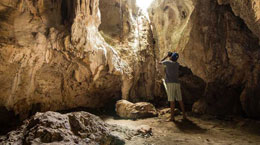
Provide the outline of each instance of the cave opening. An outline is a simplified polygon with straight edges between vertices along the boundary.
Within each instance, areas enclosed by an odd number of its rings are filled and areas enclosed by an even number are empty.
[[[147,10],[153,2],[155,0],[136,0],[136,5],[142,9],[143,11],[147,11]]]
[[[149,20],[148,8],[149,8],[154,1],[155,0],[136,0],[136,4],[143,12],[148,19]]]

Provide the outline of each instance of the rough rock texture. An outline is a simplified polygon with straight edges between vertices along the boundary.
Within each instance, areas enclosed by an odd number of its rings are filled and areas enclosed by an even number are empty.
[[[159,117],[165,116],[164,115],[167,115],[168,117],[171,117],[169,116],[171,114],[171,108],[164,108],[164,109],[158,111],[159,112],[158,114],[159,114]],[[181,111],[179,109],[176,108],[174,109],[174,115],[180,115],[181,114]],[[168,114],[168,115],[167,114]]]
[[[122,75],[128,66],[124,61],[120,60],[117,52],[103,40],[102,36],[98,33],[98,27],[100,24],[100,12],[98,8],[99,0],[88,1],[86,0],[81,1],[67,0],[68,1],[59,0],[55,1],[33,0],[27,0],[23,1],[19,0],[12,1],[6,0],[2,0],[0,6],[0,16],[1,57],[0,70],[1,68],[0,80],[0,105],[4,106],[10,110],[14,110],[16,114],[26,117],[30,110],[38,111],[55,110],[65,109],[82,106],[89,107],[99,107],[115,96],[120,97],[122,79]]]
[[[231,6],[232,10],[236,16],[238,16],[244,20],[244,21],[252,32],[253,33],[260,38],[260,1],[258,0],[249,0],[245,1],[237,0],[218,0],[218,3],[221,4],[228,4]]]
[[[4,110],[0,112],[0,116],[9,116],[7,117],[1,117],[0,122],[6,124],[12,118],[19,117],[23,119],[39,111],[60,110],[82,107],[96,108],[106,106],[109,102],[117,100],[121,98],[129,100],[133,102],[144,101],[151,101],[164,100],[166,103],[166,97],[161,80],[163,68],[157,65],[158,53],[158,47],[154,47],[154,41],[151,27],[148,20],[140,9],[136,7],[135,0],[85,0],[81,1],[69,0],[43,1],[45,0],[1,0],[0,5],[0,99],[0,105]],[[194,85],[195,81],[189,79],[193,73],[185,73],[183,80],[189,86],[181,88],[185,90],[184,97],[190,105],[198,99],[200,93],[191,93],[198,87]]]
[[[259,88],[260,84],[259,74],[260,64],[259,27],[257,21],[259,13],[259,2],[252,0],[246,2],[227,0],[225,4],[231,3],[232,10],[229,5],[218,5],[218,1],[200,0],[199,1],[187,0],[182,1],[176,0],[156,0],[152,5],[149,11],[150,19],[154,29],[154,35],[156,42],[156,47],[159,47],[159,55],[162,58],[168,50],[180,52],[180,63],[185,66],[191,69],[192,73],[202,79],[206,84],[205,90],[199,101],[194,105],[193,109],[195,112],[221,114],[245,113],[249,116],[254,117],[260,117],[260,101]],[[239,16],[235,16],[234,13]]]
[[[151,117],[157,116],[157,112],[154,106],[150,103],[144,102],[132,103],[126,100],[119,100],[116,104],[116,111],[119,116],[123,118],[136,119],[142,118]]]
[[[124,144],[124,140],[119,140],[119,138],[110,134],[110,131],[107,124],[103,122],[100,118],[96,116],[86,112],[78,112],[63,114],[58,113],[49,111],[45,113],[38,113],[30,119],[25,121],[24,125],[21,126],[18,130],[10,132],[7,135],[0,138],[0,144],[42,144],[46,143],[59,144],[76,144],[97,145],[95,144],[109,145]]]
[[[259,57],[259,2],[255,0],[244,1],[228,0],[198,0],[156,0],[150,10],[150,19],[153,26],[153,32],[148,20],[144,15],[141,10],[136,7],[135,0],[47,0],[0,0],[0,107],[4,109],[0,113],[14,119],[18,114],[21,119],[38,111],[59,110],[81,107],[89,107],[93,108],[105,106],[109,102],[123,98],[133,102],[166,99],[166,95],[162,86],[163,68],[156,63],[168,51],[178,51],[181,57],[179,62],[188,68],[183,70],[181,78],[184,101],[191,106],[197,99],[202,98],[194,106],[194,112],[225,114],[245,112],[250,117],[259,117],[260,112]],[[9,119],[1,117],[0,122],[8,122]]]
[[[185,107],[188,111],[192,110],[192,105],[197,101],[204,95],[204,91],[206,86],[205,82],[200,78],[198,76],[194,75],[190,69],[186,67],[180,66],[179,71],[179,78],[181,85],[181,89],[183,101],[185,105]]]
[[[136,7],[134,1],[106,0],[101,0],[100,5],[101,13],[99,9],[99,0],[58,0],[54,1],[36,0],[0,0],[0,7],[0,106],[17,114],[22,118],[24,118],[38,111],[59,110],[68,109],[78,107],[102,107],[110,101],[116,99],[125,98],[133,101],[146,100],[151,100],[156,96],[161,94],[160,82],[155,81],[158,79],[155,64],[155,57],[151,29],[147,19],[143,15]]]
[[[152,100],[156,96],[161,96],[160,84],[156,81],[160,79],[157,75],[156,60],[156,55],[154,46],[153,41],[153,36],[149,22],[140,9],[137,8],[135,4],[135,0],[100,0],[101,18],[101,24],[99,28],[102,35],[108,43],[114,47],[117,51],[122,60],[123,60],[129,64],[129,69],[126,76],[125,74],[124,80],[128,80],[123,82],[122,95],[124,99],[130,100],[134,102]]]

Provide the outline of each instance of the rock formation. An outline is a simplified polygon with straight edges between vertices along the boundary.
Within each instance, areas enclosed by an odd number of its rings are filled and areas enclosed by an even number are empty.
[[[7,122],[16,115],[23,119],[39,111],[60,110],[82,107],[95,108],[106,106],[108,103],[122,98],[133,102],[144,101],[156,102],[161,99],[167,100],[161,80],[163,76],[163,67],[158,65],[158,61],[169,51],[176,51],[180,53],[181,72],[180,76],[184,100],[195,112],[202,113],[225,114],[245,114],[251,117],[259,117],[260,111],[260,84],[259,79],[260,61],[259,40],[260,36],[259,11],[260,3],[256,0],[243,1],[233,0],[155,0],[149,11],[150,22],[135,4],[135,0],[55,0],[51,1],[41,0],[0,0],[0,116],[7,116],[0,119],[1,124]]]
[[[260,38],[260,1],[256,0],[243,1],[237,0],[218,0],[218,2],[221,6],[222,4],[229,5],[230,5],[232,9],[232,10],[236,16],[238,16],[243,19],[245,23],[246,23],[248,27],[252,32],[253,33],[259,38]]]
[[[138,119],[142,118],[153,117],[157,116],[157,111],[154,106],[150,103],[144,102],[132,103],[126,100],[118,100],[116,104],[116,111],[119,116],[123,118],[132,119]]]
[[[157,77],[156,60],[156,55],[154,46],[153,41],[153,36],[149,22],[140,9],[135,6],[135,0],[100,0],[101,20],[101,24],[99,29],[106,42],[113,46],[118,53],[121,59],[125,61],[128,65],[128,69],[127,73],[123,76],[124,81],[122,85],[122,98],[130,100],[136,102],[142,100],[150,100],[154,99],[154,96],[160,96],[161,92],[158,87],[160,84],[156,80],[161,79]]]
[[[98,31],[98,27],[100,23],[100,13],[98,7],[99,1],[75,1],[71,0],[65,1],[50,1],[38,0],[34,1],[28,0],[23,1],[19,0],[13,1],[5,0],[1,2],[1,56],[1,87],[0,104],[16,113],[26,117],[29,111],[34,107],[38,111],[57,110],[81,106],[97,107],[120,92],[121,78],[119,76],[123,74],[125,63],[119,59],[118,54],[108,45],[104,41]],[[101,104],[100,98],[103,100]]]
[[[161,58],[168,50],[180,52],[180,63],[190,69],[194,75],[198,76],[207,84],[203,95],[199,101],[194,104],[193,109],[195,112],[202,113],[225,114],[232,114],[236,113],[241,114],[242,112],[251,117],[259,117],[260,111],[259,104],[260,106],[259,88],[260,84],[259,79],[260,53],[259,38],[259,17],[260,3],[256,0],[243,1],[229,0],[220,0],[216,1],[200,0],[199,1],[191,0],[180,1],[176,0],[156,0],[152,5],[149,11],[150,18],[152,23],[154,36],[160,51]]]
[[[110,133],[109,125],[105,123],[98,117],[89,113],[85,112],[77,112],[65,114],[61,114],[56,112],[49,111],[45,113],[38,113],[30,119],[25,121],[23,125],[18,129],[14,131],[9,132],[7,136],[2,136],[0,139],[0,144],[44,144],[48,143],[57,144],[71,144],[94,145],[98,144],[107,145],[117,145],[124,144],[124,141],[119,139],[118,137],[111,134]]]
[[[45,0],[1,0],[0,5],[0,52],[1,56],[0,71],[0,105],[6,110],[2,114],[11,113],[8,111],[14,111],[15,114],[19,114],[20,118],[24,118],[38,111],[61,110],[79,107],[88,107],[95,108],[103,106],[112,100],[123,98],[134,101],[145,100],[152,100],[155,96],[159,96],[161,93],[157,75],[155,55],[154,51],[152,34],[150,26],[147,20],[135,5],[135,1],[103,0],[100,1],[100,13],[99,6],[99,0],[85,0],[81,1],[69,0],[43,1]]]

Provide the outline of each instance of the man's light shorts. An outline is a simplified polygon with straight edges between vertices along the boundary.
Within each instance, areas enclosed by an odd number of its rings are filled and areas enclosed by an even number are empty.
[[[168,97],[168,101],[176,101],[174,100],[178,101],[182,101],[182,97],[180,85],[179,83],[166,83],[166,87],[167,85],[166,89]]]

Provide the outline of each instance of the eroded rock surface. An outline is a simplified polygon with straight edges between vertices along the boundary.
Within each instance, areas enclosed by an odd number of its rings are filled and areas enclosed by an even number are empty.
[[[30,110],[39,111],[56,110],[67,109],[75,107],[99,107],[112,98],[121,97],[122,74],[126,71],[129,66],[121,59],[116,51],[109,45],[104,40],[97,30],[100,23],[100,12],[98,8],[99,0],[87,1],[76,1],[72,0],[62,1],[50,1],[38,0],[34,1],[28,0],[23,1],[19,0],[14,1],[2,0],[0,5],[1,21],[0,35],[1,39],[1,62],[0,66],[1,72],[0,77],[1,81],[0,86],[0,104],[9,110],[13,110],[23,118],[29,114]]]
[[[23,125],[17,130],[9,132],[6,136],[2,136],[0,139],[0,144],[42,144],[46,143],[59,144],[81,144],[92,145],[101,144],[105,145],[110,144],[115,145],[124,144],[124,141],[115,136],[111,135],[107,124],[103,122],[100,118],[96,116],[86,112],[77,112],[65,114],[62,114],[55,112],[50,111],[45,113],[38,113],[30,119],[25,121]]]
[[[156,66],[156,58],[157,54],[155,50],[153,38],[151,27],[148,20],[140,9],[135,6],[135,0],[100,0],[101,18],[101,24],[99,28],[100,31],[105,40],[116,49],[121,59],[129,64],[129,70],[125,76],[124,74],[124,79],[122,91],[122,97],[125,99],[130,100],[134,102],[142,101],[153,100],[155,96],[162,96],[160,88],[160,83],[156,80],[160,80]]]
[[[232,10],[236,16],[238,16],[244,20],[244,21],[252,32],[253,33],[260,38],[260,1],[258,0],[250,0],[246,1],[234,0],[218,0],[218,3],[221,4],[227,4],[231,6]]]
[[[13,111],[23,119],[33,114],[38,111],[61,110],[79,107],[83,107],[98,108],[103,106],[112,100],[117,100],[121,98],[128,99],[133,101],[148,100],[152,100],[156,96],[161,96],[160,85],[157,81],[157,70],[155,64],[155,56],[151,29],[148,21],[135,5],[135,1],[101,0],[99,5],[99,0],[85,0],[81,1],[69,0],[46,1],[42,0],[1,0],[0,7],[0,99],[0,105],[8,110]]]
[[[144,118],[149,117],[153,117],[157,116],[157,111],[154,106],[150,103],[144,102],[132,103],[126,100],[119,100],[116,104],[116,111],[119,116],[123,118],[134,119]]]
[[[192,73],[202,79],[206,84],[205,90],[200,100],[194,106],[194,111],[203,113],[224,114],[232,114],[236,113],[240,114],[243,112],[252,117],[259,117],[260,112],[259,77],[260,56],[258,14],[259,16],[259,2],[254,0],[246,1],[226,0],[228,1],[212,1],[202,0],[198,1],[192,0],[186,0],[182,1],[176,0],[155,0],[149,11],[151,22],[153,26],[154,35],[156,42],[156,47],[159,47],[159,54],[161,58],[165,55],[167,51],[177,51],[180,55],[180,63],[185,66],[191,69]],[[218,2],[227,4],[231,5],[219,5]]]

